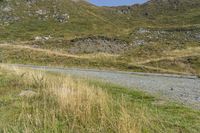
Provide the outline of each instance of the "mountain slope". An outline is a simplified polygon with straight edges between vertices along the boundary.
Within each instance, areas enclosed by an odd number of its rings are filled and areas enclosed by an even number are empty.
[[[114,31],[118,30],[117,26],[112,22],[108,21],[105,16],[101,15],[101,13],[104,9],[99,8],[89,4],[85,2],[76,2],[69,0],[60,0],[56,1],[52,0],[44,0],[46,1],[38,0],[30,0],[26,1],[22,0],[20,1],[2,1],[1,4],[0,22],[3,26],[1,29],[1,34],[7,38],[11,37],[18,38],[22,38],[29,39],[33,36],[39,34],[49,34],[53,36],[60,37],[70,37],[101,33],[106,33],[106,31],[111,31],[111,29],[114,34]],[[23,35],[25,31],[26,35]]]
[[[67,58],[48,56],[43,52],[34,51],[33,57],[26,48],[20,53],[18,52],[22,49],[2,48],[0,55],[8,55],[10,56],[0,57],[0,62],[19,63],[33,63],[42,64],[44,59],[46,64],[50,64],[66,66],[81,66],[101,68],[111,68],[136,71],[161,72],[173,72],[182,73],[186,72],[190,74],[199,74],[198,64],[193,61],[186,62],[190,57],[184,57],[177,55],[173,56],[173,61],[181,62],[180,64],[174,63],[182,69],[177,69],[168,67],[172,60],[168,60],[171,52],[178,50],[182,50],[188,53],[188,49],[200,48],[200,15],[199,0],[152,0],[141,5],[137,5],[117,7],[98,7],[84,1],[60,0],[0,0],[0,42],[15,42],[14,45],[24,45],[46,51],[52,51],[57,53],[74,54],[74,57],[80,56],[95,57],[98,55],[108,55],[108,57],[104,57],[93,59],[82,59],[71,58],[66,62]],[[195,60],[199,61],[199,56],[192,54]],[[192,69],[186,70],[188,63]],[[163,63],[162,59],[166,60],[170,63]],[[27,59],[23,58],[25,54]],[[140,62],[149,62],[142,64]],[[55,61],[57,58],[60,62]],[[16,55],[9,55],[13,53]],[[20,61],[19,57],[22,57]]]
[[[127,37],[132,30],[137,27],[142,27],[151,26],[155,27],[159,26],[163,27],[167,24],[179,26],[182,25],[194,24],[198,24],[200,20],[198,18],[200,9],[198,8],[200,3],[198,0],[193,0],[189,2],[186,0],[182,1],[178,0],[152,0],[142,5],[134,5],[130,7],[97,7],[84,1],[60,0],[54,1],[56,0],[21,0],[17,1],[13,0],[0,0],[0,22],[1,26],[0,39],[4,40],[15,39],[29,40],[38,35],[50,35],[55,37],[68,38],[66,39],[91,35],[102,35],[114,37],[120,36],[121,37]]]

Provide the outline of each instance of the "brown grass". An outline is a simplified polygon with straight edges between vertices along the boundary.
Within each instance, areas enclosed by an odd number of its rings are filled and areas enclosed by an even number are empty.
[[[18,126],[21,126],[23,132],[34,132],[42,130],[53,131],[60,131],[83,132],[117,132],[122,133],[126,132],[133,133],[137,132],[138,133],[142,131],[143,125],[148,124],[148,119],[146,115],[145,109],[141,110],[137,108],[131,111],[136,113],[134,117],[128,108],[128,105],[122,96],[118,102],[114,101],[113,97],[106,92],[99,88],[92,86],[90,86],[82,80],[73,78],[69,76],[59,76],[59,77],[50,75],[43,72],[38,72],[29,70],[25,70],[3,66],[3,68],[8,70],[23,78],[23,84],[26,86],[37,86],[39,95],[35,97],[35,102],[39,98],[41,103],[37,103],[37,102],[30,106],[30,99],[26,100],[22,102],[22,109],[18,119]],[[67,124],[60,129],[57,125],[59,121],[63,122]],[[5,131],[9,131],[9,128],[5,128]],[[60,117],[61,121],[57,118]],[[19,130],[17,126],[17,131]],[[29,110],[31,107],[31,111]]]

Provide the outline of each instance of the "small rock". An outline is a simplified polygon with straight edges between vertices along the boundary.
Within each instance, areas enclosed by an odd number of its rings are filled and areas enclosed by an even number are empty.
[[[136,32],[140,34],[149,33],[150,31],[146,29],[142,28],[141,28]]]
[[[196,97],[195,100],[199,102],[200,102],[200,97]]]
[[[34,39],[37,41],[43,40],[42,39],[42,37],[38,36],[37,35]]]
[[[196,34],[195,37],[195,38],[200,40],[200,34]]]
[[[51,39],[53,38],[49,35],[50,36],[37,36],[33,39],[36,41],[46,41],[50,39]]]
[[[18,95],[21,97],[32,97],[37,95],[37,93],[33,91],[29,90],[25,90],[27,91],[23,91]]]
[[[41,15],[46,15],[47,13],[47,11],[45,10],[40,10],[42,9],[38,10],[37,9],[36,14]]]
[[[1,10],[4,12],[11,12],[13,9],[9,6],[6,7]]]
[[[52,38],[50,35],[48,36],[44,36],[43,38],[44,40],[48,40]]]
[[[40,48],[40,46],[35,44],[31,46],[33,47],[31,48]]]
[[[140,46],[145,44],[145,40],[137,40],[132,43],[136,46]]]

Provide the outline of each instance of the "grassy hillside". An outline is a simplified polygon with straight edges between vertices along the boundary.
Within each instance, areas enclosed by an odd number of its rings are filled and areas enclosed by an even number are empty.
[[[200,46],[200,8],[198,8],[200,3],[198,0],[192,0],[189,2],[186,0],[152,0],[142,5],[138,5],[119,7],[98,7],[83,1],[61,0],[56,1],[52,0],[39,0],[35,1],[31,0],[26,1],[24,0],[14,1],[0,0],[0,42],[19,45],[20,47],[11,46],[3,47],[1,45],[0,61],[6,63],[19,63],[45,65],[54,65],[65,66],[105,68],[112,69],[137,71],[152,72],[156,72],[199,74],[199,67],[197,62],[199,57],[198,50]],[[196,59],[190,62],[191,57]],[[177,67],[168,67],[172,64]],[[177,49],[180,53],[176,53]],[[23,45],[28,47],[21,47]],[[166,61],[167,63],[162,63]]]
[[[198,6],[200,2],[198,0],[186,1],[180,1],[171,0],[171,2],[160,1],[156,1],[152,0],[151,1],[139,6],[110,8],[111,7],[97,7],[90,4],[86,2],[81,1],[75,2],[71,0],[61,0],[57,1],[51,0],[41,1],[43,0],[31,1],[27,1],[23,0],[17,1],[12,0],[10,1],[2,0],[0,3],[0,11],[1,9],[0,18],[1,27],[0,34],[0,39],[3,40],[29,40],[34,38],[35,36],[50,35],[54,37],[59,37],[69,39],[78,37],[82,37],[90,35],[100,35],[125,38],[131,33],[133,29],[140,27],[154,27],[177,26],[181,26],[188,25],[199,24],[200,20],[198,16],[200,15]]]
[[[198,133],[200,125],[199,126],[200,118],[200,112],[179,105],[174,103],[170,103],[164,100],[147,95],[141,92],[139,92],[107,83],[76,78],[63,75],[42,72],[9,67],[0,65],[0,100],[1,104],[0,113],[0,131],[5,132],[64,132],[68,131],[73,132],[118,132],[120,133],[129,132],[191,132]]]
[[[145,4],[119,7],[98,7],[82,0],[0,0],[0,63],[11,64],[27,64],[51,66],[91,68],[111,70],[119,70],[141,72],[167,73],[200,75],[200,0],[151,0]],[[67,132],[100,133],[104,132],[119,133],[140,133],[147,132],[151,133],[160,132],[172,133],[176,132],[185,133],[199,133],[200,129],[200,111],[190,108],[156,97],[137,91],[133,88],[127,88],[100,81],[93,80],[34,70],[15,68],[0,64],[0,132]]]
[[[144,68],[139,66],[130,64],[127,62],[118,59],[118,56],[115,56],[107,54],[98,54],[72,55],[70,54],[47,50],[35,48],[21,46],[21,47],[17,46],[13,47],[13,45],[0,45],[0,61],[3,63],[17,63],[24,64],[45,65],[52,66],[73,67],[81,67],[90,68],[107,69],[112,70],[110,69],[137,71],[144,71],[149,72],[154,70],[152,70],[144,67]]]
[[[23,0],[18,1],[12,1],[8,2],[4,1],[1,2],[2,8],[3,11],[1,15],[3,27],[1,29],[2,39],[17,39],[28,40],[34,38],[35,36],[46,35],[50,35],[54,37],[71,38],[78,36],[86,36],[92,34],[100,34],[113,35],[119,31],[119,29],[115,22],[111,22],[110,20],[107,20],[108,16],[110,17],[111,14],[102,15],[105,9],[96,7],[89,4],[85,2],[74,2],[71,0],[60,0],[55,2],[54,0],[43,1],[39,0],[35,2],[27,2]],[[6,19],[8,15],[10,19]],[[8,11],[4,11],[6,8]],[[118,17],[119,16],[113,16]]]
[[[199,74],[198,70],[198,66],[193,69],[188,69],[184,66],[183,69],[174,69],[173,67],[169,67],[154,65],[149,65],[149,63],[154,61],[158,62],[165,59],[174,59],[182,57],[194,56],[198,56],[199,54],[199,49],[198,51],[197,49],[195,53],[187,53],[189,55],[183,55],[189,50],[183,51],[177,51],[179,52],[174,51],[170,56],[169,54],[169,58],[158,58],[160,57],[154,58],[146,58],[142,56],[141,58],[136,57],[134,58],[130,58],[130,56],[124,55],[115,55],[102,53],[96,54],[83,54],[77,55],[69,54],[65,52],[48,50],[48,49],[33,48],[28,46],[16,45],[17,46],[11,45],[0,45],[0,61],[3,63],[7,63],[14,64],[12,63],[21,64],[26,64],[41,65],[52,66],[71,67],[92,68],[112,70],[122,70],[126,71],[145,72],[156,72],[163,73],[186,74],[195,74],[195,75]],[[191,51],[193,52],[193,48]]]

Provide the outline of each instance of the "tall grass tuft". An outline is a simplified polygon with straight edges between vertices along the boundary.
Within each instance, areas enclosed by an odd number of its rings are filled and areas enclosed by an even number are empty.
[[[15,121],[13,125],[9,126],[4,129],[5,132],[15,131],[20,132],[88,132],[94,133],[107,132],[131,133],[138,132],[142,132],[144,127],[149,124],[149,120],[147,116],[146,118],[146,113],[145,109],[137,108],[130,110],[130,104],[125,101],[125,96],[121,96],[117,101],[109,94],[104,90],[95,86],[90,85],[82,79],[76,79],[69,76],[47,74],[47,73],[35,71],[19,69],[15,68],[11,70],[20,77],[23,83],[27,88],[31,88],[38,93],[33,97],[21,97],[21,105],[20,113]]]

